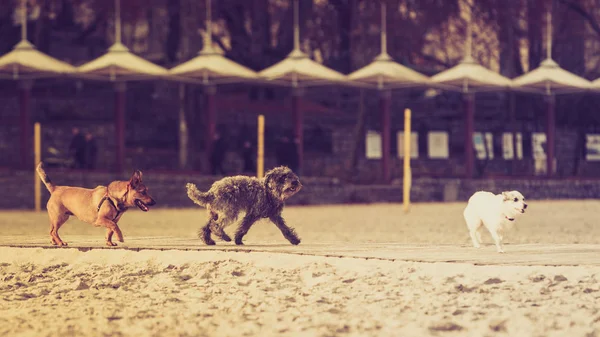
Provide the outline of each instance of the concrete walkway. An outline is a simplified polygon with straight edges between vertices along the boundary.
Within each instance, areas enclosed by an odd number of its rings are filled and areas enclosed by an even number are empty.
[[[102,240],[96,236],[69,236],[69,246],[65,248],[58,248],[49,244],[49,237],[7,236],[0,236],[0,247],[68,249],[73,248],[85,251],[93,249],[165,250],[221,251],[254,252],[264,252],[332,257],[340,257],[397,261],[430,262],[453,262],[470,263],[478,265],[548,265],[553,266],[600,265],[600,244],[561,244],[557,245],[535,244],[526,244],[504,245],[506,254],[497,254],[493,245],[486,245],[478,250],[466,245],[413,245],[389,243],[303,243],[298,246],[275,244],[267,242],[253,242],[240,247],[230,243],[217,242],[217,246],[207,246],[197,239],[174,237],[128,237],[126,242],[116,247],[107,247]]]

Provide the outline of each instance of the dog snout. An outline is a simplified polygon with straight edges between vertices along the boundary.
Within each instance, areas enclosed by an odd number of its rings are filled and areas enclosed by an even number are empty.
[[[156,201],[155,200],[151,198],[149,203],[147,203],[148,206],[152,206],[156,204]]]
[[[524,204],[523,207],[523,209],[527,209],[528,205],[526,204]]]
[[[293,181],[291,182],[293,183],[291,183],[293,187],[297,187],[299,185],[299,181],[295,180]]]

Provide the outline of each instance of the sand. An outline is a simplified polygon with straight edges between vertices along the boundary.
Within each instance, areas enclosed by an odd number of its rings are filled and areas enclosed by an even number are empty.
[[[19,248],[0,247],[0,336],[580,336],[600,336],[600,266],[478,265],[463,263],[430,263],[284,254],[271,252],[177,251],[104,249],[98,250]],[[368,205],[288,208],[284,214],[307,244],[322,242],[341,242],[348,246],[368,242],[421,243],[439,249],[439,255],[444,256],[444,245],[452,244],[473,254],[479,252],[468,247],[468,235],[460,217],[461,204],[417,204],[407,216],[402,213],[400,205]],[[505,239],[510,243],[597,244],[600,240],[600,229],[595,225],[600,201],[530,202],[531,211]],[[123,217],[121,226],[126,236],[152,236],[165,235],[192,238],[205,213],[197,209],[175,210],[158,210],[148,213],[132,212]],[[45,235],[47,230],[46,214],[15,212],[0,212],[0,230],[14,238]],[[286,244],[272,224],[260,223],[246,237],[246,243],[259,242],[265,246]],[[102,241],[103,230],[71,220],[60,232],[66,241],[82,235]],[[488,244],[483,249],[494,249]]]

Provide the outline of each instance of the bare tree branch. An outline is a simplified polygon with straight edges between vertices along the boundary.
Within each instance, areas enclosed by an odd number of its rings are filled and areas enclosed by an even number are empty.
[[[600,26],[597,21],[592,15],[591,13],[587,11],[578,4],[572,1],[568,0],[558,0],[560,3],[566,6],[571,10],[577,13],[584,18],[594,31],[599,35],[600,35]]]

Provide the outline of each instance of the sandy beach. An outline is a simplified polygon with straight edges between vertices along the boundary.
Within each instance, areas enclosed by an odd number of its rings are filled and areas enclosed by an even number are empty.
[[[314,244],[331,242],[332,247],[350,247],[371,242],[392,242],[399,245],[422,244],[443,258],[448,245],[465,255],[482,253],[494,263],[489,235],[484,235],[485,246],[479,251],[468,247],[468,236],[460,215],[462,204],[416,204],[409,215],[402,213],[400,204],[290,207],[283,214],[299,233],[307,247],[302,255],[279,252],[230,252],[218,250],[205,251],[97,249],[87,250],[0,247],[0,335],[5,336],[586,336],[600,336],[599,284],[600,266],[596,263],[577,262],[577,253],[565,256],[557,250],[555,254],[563,260],[571,260],[573,265],[524,265],[448,262],[419,262],[340,257],[312,256],[306,253]],[[543,244],[551,255],[553,244],[590,247],[599,243],[600,235],[596,220],[600,201],[530,201],[531,210],[507,237],[507,256],[529,254],[517,244]],[[201,209],[167,210],[156,209],[147,214],[133,211],[121,220],[125,238],[171,236],[192,240],[205,215]],[[46,215],[29,212],[0,212],[1,244],[45,237],[48,228]],[[249,245],[290,249],[275,227],[265,222],[256,225],[244,241]],[[62,238],[74,246],[80,238],[101,243],[105,231],[71,219],[61,230]],[[224,248],[232,246],[217,242]]]

